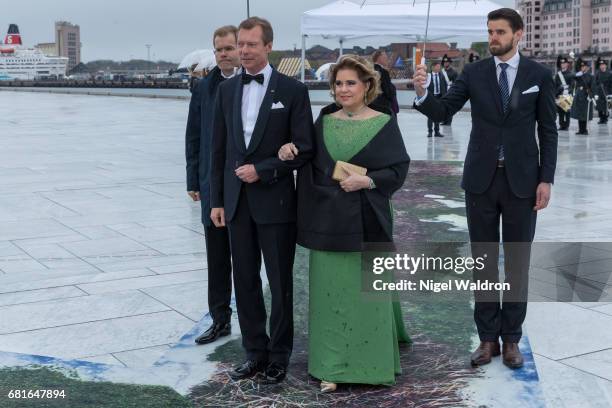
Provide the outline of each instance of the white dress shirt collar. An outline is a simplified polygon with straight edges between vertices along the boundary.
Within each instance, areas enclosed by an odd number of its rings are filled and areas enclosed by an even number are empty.
[[[268,80],[272,72],[272,68],[270,64],[268,63],[263,69],[258,72],[253,74],[248,71],[249,70],[245,69],[244,70],[247,74],[254,75],[263,74],[265,80]]]
[[[520,55],[518,51],[518,49],[516,52],[509,60],[505,61],[509,66],[509,67],[514,69],[518,69],[518,67],[520,59]],[[498,67],[500,63],[504,62],[500,59],[496,56],[494,56],[494,59],[496,67]]]
[[[241,73],[241,68],[239,67],[235,68],[234,69],[234,73],[228,76],[226,76],[220,69],[221,76],[226,79],[229,79],[237,75],[240,75]]]

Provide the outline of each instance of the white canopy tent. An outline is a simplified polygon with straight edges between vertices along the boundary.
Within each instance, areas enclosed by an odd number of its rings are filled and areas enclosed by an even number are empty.
[[[184,68],[191,69],[192,65],[196,65],[194,71],[201,71],[205,69],[211,69],[216,66],[216,62],[214,52],[213,50],[205,49],[199,49],[201,50],[196,50],[186,55],[182,60],[178,67],[178,69]]]
[[[340,42],[340,53],[342,53],[343,42],[348,39],[370,36],[394,36],[411,37],[421,42],[425,31],[428,5],[427,1],[420,0],[416,3],[403,1],[365,2],[364,6],[348,0],[337,0],[325,6],[303,13],[301,20],[302,46],[302,62],[305,58],[306,37],[319,36],[327,39],[334,38]],[[431,2],[428,38],[437,40],[455,37],[466,37],[482,41],[486,40],[486,17],[489,12],[503,6],[487,0],[463,0],[435,1]],[[304,64],[302,63],[302,81],[304,81]]]

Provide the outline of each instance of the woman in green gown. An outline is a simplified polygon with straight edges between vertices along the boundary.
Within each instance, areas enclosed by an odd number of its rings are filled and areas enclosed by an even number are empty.
[[[361,288],[362,250],[364,242],[392,242],[392,211],[390,200],[393,193],[402,186],[407,173],[409,161],[395,116],[391,112],[383,113],[384,109],[373,109],[367,105],[380,93],[378,74],[367,60],[357,56],[345,55],[330,70],[330,87],[336,103],[324,108],[316,123],[316,152],[312,162],[298,172],[298,244],[311,249],[309,264],[309,374],[321,380],[321,390],[327,392],[335,390],[338,383],[352,383],[392,385],[400,371],[398,342],[410,342],[405,330],[399,305],[388,296],[385,301],[365,298]],[[365,176],[344,169],[344,181],[333,180],[332,175],[338,161],[347,162],[368,169]],[[294,144],[287,144],[279,152],[280,160],[291,160],[300,152]]]

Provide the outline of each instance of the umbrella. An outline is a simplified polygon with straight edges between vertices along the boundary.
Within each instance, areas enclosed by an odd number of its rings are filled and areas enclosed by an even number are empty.
[[[324,80],[328,79],[329,71],[331,67],[334,63],[325,63],[318,68],[315,74],[316,78],[319,80]]]
[[[194,71],[200,71],[204,69],[210,69],[216,66],[216,62],[213,50],[203,49],[195,50],[184,57],[178,67],[179,68],[185,68],[190,69],[193,65],[197,65]]]

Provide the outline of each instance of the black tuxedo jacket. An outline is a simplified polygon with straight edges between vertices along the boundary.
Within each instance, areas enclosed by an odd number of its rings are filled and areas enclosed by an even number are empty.
[[[477,194],[484,193],[490,185],[496,171],[499,145],[503,145],[506,171],[511,190],[518,197],[525,198],[534,196],[539,182],[553,183],[557,156],[557,142],[555,88],[552,76],[547,68],[521,55],[516,78],[511,91],[509,110],[503,114],[502,102],[493,57],[484,59],[465,66],[464,70],[445,96],[438,99],[429,94],[422,104],[414,107],[429,117],[435,122],[441,122],[462,108],[469,99],[471,103],[472,128],[464,168],[462,186],[466,191]],[[535,90],[537,85],[539,91],[523,93],[528,90]]]
[[[213,208],[224,207],[226,220],[231,221],[234,217],[241,191],[243,186],[247,195],[251,214],[256,223],[263,224],[296,222],[296,193],[293,170],[300,167],[312,158],[314,126],[308,91],[305,85],[273,69],[266,93],[261,106],[249,146],[245,146],[241,109],[243,87],[240,75],[223,82],[219,87],[216,101],[211,154],[211,204]],[[254,183],[243,183],[235,174],[235,169],[245,164],[253,164],[260,179]],[[290,142],[294,143],[299,150],[299,154],[295,160],[282,162],[277,156],[280,146]],[[280,102],[284,107],[272,110],[272,104]]]
[[[438,74],[440,90],[440,95],[443,96],[448,92],[448,84],[441,70]],[[428,87],[428,92],[432,94],[433,96],[434,92],[434,73],[432,72],[430,73],[431,77],[430,83]]]

